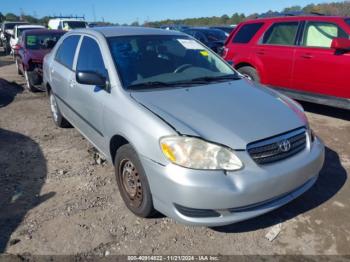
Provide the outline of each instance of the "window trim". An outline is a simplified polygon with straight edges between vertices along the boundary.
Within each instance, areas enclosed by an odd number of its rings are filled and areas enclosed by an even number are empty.
[[[82,38],[82,35],[80,34],[71,34],[64,38],[60,44],[60,46],[58,46],[56,51],[55,52],[54,57],[54,61],[65,67],[67,69],[73,72],[75,72],[75,61],[77,53],[78,48]],[[57,54],[61,47],[64,41],[70,37],[72,36],[77,36],[79,37],[78,44],[77,44],[73,59],[72,68],[70,68],[66,65],[61,62],[57,59]]]
[[[269,46],[274,47],[297,47],[299,43],[299,37],[300,31],[299,33],[300,28],[302,25],[302,21],[298,20],[294,20],[296,21],[286,21],[280,22],[282,21],[271,23],[271,24],[265,31],[262,35],[259,40],[259,45],[269,47]],[[290,23],[298,23],[297,27],[297,31],[294,40],[294,44],[290,45],[274,44],[263,43],[263,40],[267,32],[274,26],[278,24],[288,24]]]
[[[318,20],[306,20],[304,24],[304,26],[303,30],[301,34],[299,43],[301,48],[314,49],[328,50],[332,50],[332,48],[330,47],[309,46],[304,46],[303,44],[306,33],[306,30],[309,23],[323,23],[336,25],[339,28],[350,37],[350,36],[347,32],[342,26],[335,22],[326,21]]]

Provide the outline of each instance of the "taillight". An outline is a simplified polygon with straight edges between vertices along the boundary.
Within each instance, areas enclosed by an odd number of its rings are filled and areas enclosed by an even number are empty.
[[[228,53],[228,49],[229,50],[226,46],[223,48],[222,57],[225,59]]]

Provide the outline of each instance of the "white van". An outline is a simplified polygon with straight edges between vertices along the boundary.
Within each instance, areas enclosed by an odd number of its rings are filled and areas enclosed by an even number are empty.
[[[48,28],[51,29],[60,30],[64,30],[68,31],[73,29],[82,28],[86,28],[88,27],[88,23],[83,19],[85,18],[73,17],[75,18],[70,18],[60,17],[62,18],[58,18],[50,19],[48,23]]]

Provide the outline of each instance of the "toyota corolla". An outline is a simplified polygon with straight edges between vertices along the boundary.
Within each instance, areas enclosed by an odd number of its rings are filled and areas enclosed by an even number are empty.
[[[115,167],[115,174],[120,193],[127,207],[138,216],[151,217],[155,210],[186,224],[216,226],[229,224],[257,216],[277,208],[291,201],[309,189],[316,181],[324,160],[324,144],[312,132],[301,106],[287,97],[250,81],[243,77],[213,52],[191,37],[179,32],[156,29],[131,27],[103,27],[71,31],[61,38],[51,53],[46,56],[44,62],[44,83],[48,91],[54,123],[62,128],[73,124]]]

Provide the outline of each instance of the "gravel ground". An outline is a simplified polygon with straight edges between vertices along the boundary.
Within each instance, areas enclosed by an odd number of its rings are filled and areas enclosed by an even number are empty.
[[[304,103],[312,127],[317,135],[323,139],[327,147],[326,161],[317,184],[309,191],[291,203],[269,214],[244,222],[219,228],[191,227],[179,224],[171,219],[160,216],[154,219],[139,219],[126,209],[118,192],[112,165],[105,163],[97,163],[95,149],[74,129],[60,129],[55,127],[51,118],[47,96],[43,93],[31,93],[23,89],[24,81],[22,77],[17,75],[11,58],[2,56],[0,62],[0,252],[15,254],[21,253],[44,254],[106,255],[111,254],[174,254],[179,255],[224,254],[350,254],[350,187],[346,177],[350,170],[350,112],[346,111]],[[273,241],[268,241],[266,234],[279,233]]]

